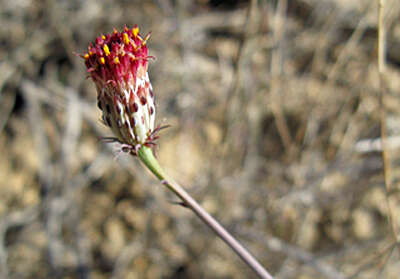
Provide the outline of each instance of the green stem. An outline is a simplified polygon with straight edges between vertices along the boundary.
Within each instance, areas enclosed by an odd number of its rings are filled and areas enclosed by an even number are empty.
[[[181,186],[172,179],[168,177],[154,156],[152,150],[147,147],[143,146],[138,150],[138,155],[141,160],[149,169],[166,187],[177,195],[181,199],[185,206],[189,208],[210,228],[253,270],[260,278],[267,279],[274,279],[255,258],[227,231],[190,196]]]
[[[138,150],[138,155],[141,160],[149,169],[159,180],[164,180],[166,176],[165,172],[164,171],[154,156],[152,151],[149,147],[143,146]]]

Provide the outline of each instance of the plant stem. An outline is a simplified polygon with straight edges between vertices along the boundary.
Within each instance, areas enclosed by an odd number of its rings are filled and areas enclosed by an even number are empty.
[[[185,206],[189,208],[210,228],[253,270],[260,278],[267,279],[274,279],[269,273],[237,240],[209,214],[177,183],[172,178],[168,177],[154,156],[152,150],[144,145],[138,150],[138,155],[141,160],[149,169],[162,183],[166,187],[181,199]]]

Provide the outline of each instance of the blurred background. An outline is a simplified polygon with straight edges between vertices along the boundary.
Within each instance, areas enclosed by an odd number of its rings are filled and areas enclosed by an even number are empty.
[[[112,135],[100,122],[101,112],[96,108],[96,89],[88,78],[82,59],[78,57],[98,35],[138,24],[142,34],[152,33],[148,43],[150,54],[157,58],[150,62],[149,71],[157,102],[157,123],[172,125],[161,133],[157,153],[162,164],[197,200],[245,245],[276,278],[400,278],[400,248],[395,243],[400,234],[399,167],[400,123],[399,119],[400,59],[400,3],[396,0],[386,0],[387,60],[384,88],[388,146],[388,161],[383,168],[382,156],[379,76],[377,66],[377,1],[313,0],[246,1],[242,0],[155,0],[151,1],[67,0],[0,0],[0,278],[254,278],[253,272],[223,243],[188,210],[175,204],[176,200],[133,158],[117,152],[115,146],[102,142],[99,138]]]

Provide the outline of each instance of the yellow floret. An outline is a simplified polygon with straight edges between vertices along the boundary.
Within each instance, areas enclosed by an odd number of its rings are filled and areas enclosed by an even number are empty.
[[[115,57],[114,59],[114,63],[117,64],[121,63],[120,62],[118,57]]]
[[[123,42],[127,45],[128,45],[130,41],[127,33],[124,33],[123,36]]]
[[[109,47],[105,44],[103,47],[103,51],[104,50],[106,56],[110,55]]]
[[[136,38],[139,32],[139,28],[138,27],[134,27],[132,30],[134,37]]]
[[[85,59],[89,59],[90,55],[89,57],[89,54],[86,53],[84,56]]]
[[[105,64],[105,58],[103,57],[100,58],[100,63],[103,64]]]

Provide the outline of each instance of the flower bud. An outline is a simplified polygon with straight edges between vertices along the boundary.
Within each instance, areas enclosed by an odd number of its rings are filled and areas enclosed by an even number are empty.
[[[96,38],[95,42],[90,44],[87,53],[80,56],[84,59],[89,75],[96,85],[97,92],[98,106],[103,112],[102,118],[105,125],[110,126],[118,141],[129,146],[135,147],[145,145],[152,145],[155,138],[154,134],[159,128],[154,129],[155,115],[155,110],[154,97],[147,70],[149,57],[146,42],[150,36],[142,37],[139,33],[139,29],[136,25],[132,30],[125,27],[121,33],[116,30],[111,34],[102,35]]]

